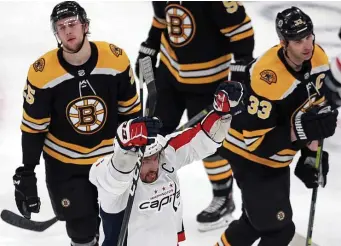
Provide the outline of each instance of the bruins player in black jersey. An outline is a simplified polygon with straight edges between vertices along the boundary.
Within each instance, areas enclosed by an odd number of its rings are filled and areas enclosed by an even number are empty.
[[[147,40],[142,43],[138,58],[150,56],[155,66],[158,53],[160,53],[160,64],[156,70],[157,102],[155,113],[163,122],[162,134],[166,135],[174,131],[178,125],[185,109],[187,109],[187,117],[191,118],[209,105],[212,99],[217,86],[220,82],[227,79],[231,69],[235,68],[231,75],[231,80],[240,81],[242,77],[241,69],[253,59],[254,39],[254,33],[249,16],[245,12],[244,6],[239,2],[214,2],[158,1],[153,3],[154,16],[152,25]],[[205,231],[225,226],[229,223],[230,214],[235,208],[232,196],[232,185],[233,181],[232,172],[227,160],[221,158],[217,153],[203,160],[213,191],[213,199],[209,206],[198,215],[199,230]],[[235,62],[234,66],[230,66],[233,55]],[[138,62],[136,64],[136,74],[139,74]]]
[[[327,56],[321,47],[314,42],[313,24],[309,16],[296,7],[292,7],[278,13],[276,20],[276,28],[281,43],[271,48],[251,64],[248,70],[250,75],[249,84],[249,94],[247,111],[236,117],[232,120],[231,127],[220,151],[221,155],[230,161],[236,181],[242,192],[243,209],[241,217],[230,224],[216,245],[250,246],[259,238],[261,246],[288,246],[295,233],[295,228],[292,218],[292,210],[289,197],[290,189],[290,173],[289,166],[298,150],[302,152],[295,169],[295,174],[310,189],[318,186],[318,171],[314,167],[316,159],[317,141],[327,138],[333,135],[335,131],[337,118],[337,111],[329,109],[326,99],[326,88],[324,79],[330,72]],[[322,186],[325,186],[329,165],[327,152],[323,150],[322,161]]]
[[[21,128],[22,132],[23,166],[16,169],[14,177],[15,197],[18,209],[24,217],[31,219],[31,213],[38,213],[41,204],[37,191],[35,168],[39,163],[41,152],[45,160],[46,181],[52,205],[57,218],[66,222],[67,233],[71,240],[71,245],[98,245],[96,237],[99,224],[98,217],[97,190],[88,179],[90,166],[99,158],[113,152],[113,140],[118,124],[129,119],[139,116],[141,107],[128,57],[122,49],[112,44],[105,42],[89,42],[88,37],[90,23],[85,11],[76,1],[66,1],[55,6],[51,15],[51,24],[58,43],[59,49],[55,49],[45,54],[30,66],[24,92],[23,116]]]

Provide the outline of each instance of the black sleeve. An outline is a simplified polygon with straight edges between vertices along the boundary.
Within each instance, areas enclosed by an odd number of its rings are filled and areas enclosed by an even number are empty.
[[[212,15],[222,34],[228,39],[231,50],[234,55],[235,60],[250,58],[248,60],[253,57],[254,43],[254,31],[252,26],[250,17],[246,14],[244,6],[240,2],[232,1],[213,1],[212,4]]]
[[[160,48],[161,38],[162,33],[166,26],[165,12],[166,2],[164,1],[153,1],[152,4],[153,6],[154,14],[151,28],[150,28],[146,42],[149,47],[154,49],[158,52]]]
[[[35,87],[28,79],[24,89],[23,95],[24,97],[23,110],[23,114],[21,127],[22,133],[22,142],[23,164],[26,166],[34,166],[38,164],[40,159],[44,143],[45,135],[48,130],[50,122],[50,106],[51,94],[50,89],[44,89]]]
[[[118,97],[118,122],[119,124],[130,119],[137,118],[135,117],[141,116],[142,111],[141,110],[141,105],[138,93],[137,92],[136,85],[133,72],[130,65],[129,65],[125,71],[120,74],[119,88]]]

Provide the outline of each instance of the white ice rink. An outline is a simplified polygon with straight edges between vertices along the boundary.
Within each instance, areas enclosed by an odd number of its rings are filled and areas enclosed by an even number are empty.
[[[12,178],[15,168],[21,164],[21,137],[20,126],[22,110],[22,91],[26,78],[29,65],[45,52],[56,47],[56,43],[50,28],[49,16],[56,1],[41,1],[19,2],[14,1],[0,2],[0,111],[1,115],[0,126],[0,209],[9,209],[18,213],[15,205]],[[152,19],[152,10],[150,2],[108,2],[80,1],[87,12],[90,19],[91,40],[103,40],[111,42],[125,49],[133,64],[135,63],[140,43],[146,38]],[[330,170],[327,187],[319,190],[313,236],[313,240],[321,246],[341,246],[341,139],[341,129],[339,129],[336,137],[325,145],[330,154]],[[211,187],[201,162],[196,162],[180,171],[182,191],[185,209],[184,216],[187,240],[182,246],[213,246],[219,238],[223,229],[205,233],[199,233],[196,228],[195,215],[207,206],[211,198]],[[318,2],[306,2],[298,4],[313,18],[316,29],[316,37],[330,56],[334,56],[341,51],[341,41],[336,37],[341,24],[341,2],[326,3]],[[246,2],[245,6],[254,26],[256,43],[255,56],[259,55],[278,42],[275,32],[274,21],[277,12],[296,3],[263,2]],[[59,222],[44,232],[36,233],[15,228],[0,221],[0,246],[64,246],[69,245],[63,222]],[[311,196],[311,192],[293,175],[291,199],[294,212],[294,219],[298,233],[306,235]],[[36,168],[38,179],[39,193],[42,203],[41,212],[32,216],[33,220],[45,220],[54,217],[45,185],[44,168],[40,166]],[[240,213],[240,191],[235,187],[234,192],[237,208],[234,216],[238,217]]]

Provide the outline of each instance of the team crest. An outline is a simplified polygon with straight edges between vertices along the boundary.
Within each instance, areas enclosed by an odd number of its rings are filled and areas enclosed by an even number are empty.
[[[112,44],[109,45],[109,46],[113,54],[117,57],[120,57],[118,56],[122,55],[122,49],[119,48]]]
[[[279,221],[283,221],[285,218],[285,213],[283,211],[279,211],[277,214],[277,216],[276,216]]]
[[[166,9],[166,16],[167,28],[170,40],[172,45],[176,47],[180,47],[184,46],[191,41],[195,33],[196,29],[195,21],[193,16],[189,10],[180,5],[174,4],[170,4]]]
[[[45,64],[45,59],[43,58],[38,59],[35,63],[34,61],[33,67],[36,72],[42,72],[44,70]]]
[[[263,70],[260,74],[260,79],[268,83],[269,84],[276,83],[277,81],[277,77],[275,73],[271,70]]]
[[[105,102],[100,97],[96,96],[83,96],[85,97],[78,98],[74,100],[69,103],[66,109],[66,116],[70,124],[71,124],[75,131],[81,134],[92,134],[100,130],[104,125],[106,121],[107,113],[107,108]]]
[[[61,200],[61,205],[65,208],[66,208],[70,206],[70,200],[66,198],[65,198]]]

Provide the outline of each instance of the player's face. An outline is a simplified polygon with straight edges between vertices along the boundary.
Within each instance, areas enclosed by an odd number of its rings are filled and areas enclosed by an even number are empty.
[[[291,56],[295,58],[298,61],[302,62],[311,58],[313,53],[313,46],[314,36],[311,34],[300,40],[294,41],[289,41],[288,50],[289,53],[290,51]]]
[[[56,22],[56,28],[58,37],[62,43],[63,47],[63,49],[65,49],[72,52],[78,50],[82,44],[84,34],[87,30],[84,29],[88,28],[86,23],[86,25],[85,25],[81,23],[79,19],[75,16],[76,17],[70,17],[62,19]]]
[[[159,164],[159,153],[148,157],[147,157],[143,159],[140,173],[140,177],[142,181],[146,183],[150,183],[154,182],[158,178]]]

